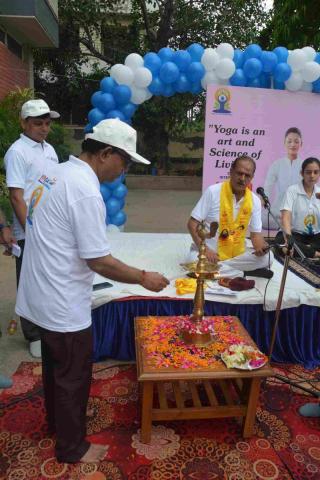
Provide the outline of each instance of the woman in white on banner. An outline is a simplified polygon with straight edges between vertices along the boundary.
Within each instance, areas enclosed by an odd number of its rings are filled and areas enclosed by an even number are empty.
[[[288,187],[299,182],[302,163],[302,160],[299,156],[299,151],[302,145],[302,135],[300,130],[296,127],[291,127],[286,131],[284,143],[286,150],[286,156],[282,157],[271,164],[268,170],[264,186],[265,193],[268,196],[271,203],[271,211],[280,223],[280,208],[282,204],[285,193]],[[262,216],[263,227],[268,228],[267,210],[264,210]],[[269,227],[272,229],[278,229],[278,225],[270,215],[269,220]]]

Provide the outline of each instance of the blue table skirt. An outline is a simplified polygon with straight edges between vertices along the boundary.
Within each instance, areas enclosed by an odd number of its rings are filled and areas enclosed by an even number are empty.
[[[181,315],[191,314],[193,306],[192,300],[157,299],[133,299],[124,301],[113,301],[96,308],[92,312],[94,343],[94,360],[98,361],[108,357],[121,360],[135,360],[134,323],[134,317],[139,316],[156,315],[160,316]],[[320,365],[320,309],[316,307],[301,305],[296,308],[285,309],[281,311],[277,335],[272,359],[277,362],[299,363],[308,368],[313,368]],[[263,310],[262,305],[242,305],[205,301],[205,315],[233,315],[239,317],[242,323],[261,350],[267,354],[271,338],[275,312],[267,312]]]

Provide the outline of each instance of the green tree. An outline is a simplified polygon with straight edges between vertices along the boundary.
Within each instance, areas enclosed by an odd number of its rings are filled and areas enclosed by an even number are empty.
[[[272,20],[262,35],[261,41],[265,47],[274,48],[280,45],[286,46],[289,49],[301,48],[305,46],[311,46],[316,49],[320,49],[320,9],[318,0],[309,0],[304,2],[300,0],[274,0],[272,15]]]
[[[183,49],[195,41],[205,46],[213,47],[222,42],[228,42],[240,48],[257,39],[268,18],[266,13],[264,0],[203,0],[196,2],[192,0],[132,0],[130,12],[124,8],[129,3],[121,0],[110,1],[96,0],[60,0],[59,5],[60,29],[60,47],[58,51],[41,51],[36,58],[36,67],[38,72],[43,72],[44,68],[51,72],[56,83],[52,83],[51,89],[55,94],[55,100],[61,103],[63,108],[75,100],[79,105],[83,96],[89,110],[89,97],[98,87],[97,80],[106,74],[106,69],[116,63],[123,63],[129,53],[136,52],[142,55],[149,51],[157,51],[166,45],[176,49]],[[196,116],[203,116],[204,94],[195,95],[183,94],[169,99],[154,97],[139,108],[133,120],[135,127],[144,132],[143,152],[153,160],[156,156],[163,167],[168,163],[168,136],[174,134],[186,127],[189,112],[193,109]],[[103,71],[96,69],[96,78],[89,83],[83,72],[83,68],[90,59],[102,60],[106,67]],[[97,48],[97,38],[102,40],[102,49]],[[44,90],[45,86],[43,80],[38,89]],[[80,46],[85,47],[86,51],[81,50]]]

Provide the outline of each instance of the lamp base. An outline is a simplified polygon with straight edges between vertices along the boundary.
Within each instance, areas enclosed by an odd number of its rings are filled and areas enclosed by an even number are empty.
[[[190,332],[186,330],[182,330],[181,332],[181,336],[183,340],[186,344],[191,344],[201,346],[206,346],[212,343],[213,342],[213,338],[212,334],[208,332],[204,333],[190,333]]]

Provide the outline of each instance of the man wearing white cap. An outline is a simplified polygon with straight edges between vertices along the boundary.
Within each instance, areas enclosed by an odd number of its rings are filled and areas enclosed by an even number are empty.
[[[168,280],[159,273],[140,270],[129,266],[112,257],[106,233],[106,210],[100,191],[100,182],[112,181],[126,171],[131,160],[146,164],[151,163],[136,153],[136,130],[117,119],[109,119],[101,122],[93,128],[93,132],[86,135],[79,158],[71,155],[69,161],[55,167],[41,176],[33,187],[27,215],[25,257],[22,268],[16,308],[16,312],[32,321],[40,327],[42,348],[43,380],[47,416],[50,429],[56,433],[56,456],[58,461],[70,463],[100,461],[104,456],[108,447],[89,443],[86,439],[86,412],[92,373],[91,297],[94,272],[116,281],[140,284],[151,291],[160,291],[167,286]]]
[[[41,99],[26,101],[22,106],[20,115],[23,132],[18,140],[13,143],[6,153],[4,158],[6,170],[6,177],[10,198],[14,213],[13,218],[13,232],[21,249],[21,256],[16,261],[17,284],[19,284],[20,273],[22,262],[25,238],[25,227],[27,207],[27,201],[31,192],[31,186],[38,176],[48,165],[58,163],[58,158],[53,147],[45,141],[50,130],[51,119],[61,117],[57,112],[51,111],[46,102]],[[40,333],[38,327],[28,320],[21,316],[21,324],[23,333],[26,339],[29,343],[31,355],[35,357],[41,357]]]

